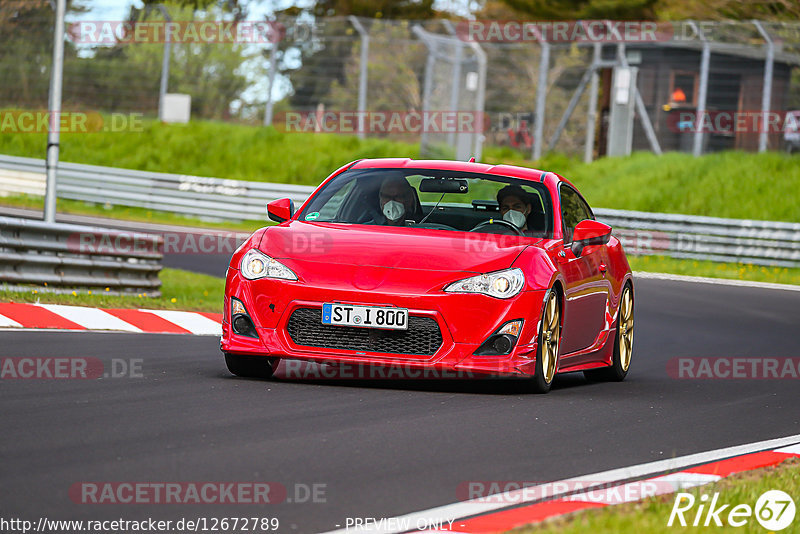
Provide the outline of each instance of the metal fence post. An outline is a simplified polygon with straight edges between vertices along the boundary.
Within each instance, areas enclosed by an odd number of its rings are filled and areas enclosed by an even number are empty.
[[[412,32],[425,44],[427,52],[426,64],[425,68],[422,104],[422,110],[423,114],[429,110],[430,101],[430,97],[432,89],[433,78],[433,70],[435,58],[433,44],[427,37],[424,30],[418,25],[412,26]],[[420,155],[424,154],[427,148],[428,135],[427,128],[422,128],[420,139]]]
[[[358,101],[358,137],[363,139],[365,136],[365,118],[367,94],[368,68],[369,40],[369,35],[357,17],[352,15],[348,18],[360,36],[361,40],[360,71]]]
[[[602,45],[598,42],[594,43],[593,58],[593,70],[591,80],[589,99],[589,107],[587,115],[585,148],[584,155],[584,163],[591,163],[593,159],[593,154],[595,135],[595,130],[597,115],[597,103],[599,88],[599,76],[597,70],[598,64],[601,60]]]
[[[48,139],[46,151],[46,182],[44,212],[44,222],[55,223],[57,191],[56,186],[57,172],[59,156],[60,129],[60,119],[62,94],[64,48],[64,31],[66,0],[57,0],[54,34],[53,57],[52,69],[50,82]]]
[[[272,125],[273,117],[273,91],[275,78],[277,67],[277,61],[278,43],[276,41],[272,43],[272,48],[270,54],[270,64],[268,76],[268,90],[264,121],[264,126],[268,126]]]
[[[456,48],[456,52],[453,64],[453,78],[454,82],[451,86],[450,105],[450,112],[458,111],[460,96],[460,88],[462,75],[461,73],[463,57],[463,45],[460,40]],[[457,37],[457,33],[450,20],[443,20],[442,22],[446,29],[452,36]],[[455,131],[448,132],[448,142],[451,146],[455,146]]]
[[[537,90],[536,97],[536,107],[534,121],[534,136],[531,156],[533,160],[537,160],[541,158],[544,141],[544,119],[546,100],[547,82],[549,67],[550,49],[550,45],[542,36],[538,28],[534,28],[535,35],[541,47],[541,53],[539,65]]]
[[[646,136],[653,152],[657,155],[662,155],[662,150],[642,97],[638,87],[638,79],[634,87],[635,108],[638,115]],[[625,67],[629,67],[627,59],[626,45],[623,42],[617,45],[617,54],[619,63]]]
[[[476,107],[478,118],[481,122],[481,126],[479,130],[475,132],[474,156],[477,161],[481,161],[482,155],[483,133],[485,101],[485,96],[487,72],[487,57],[485,52],[477,42],[471,40],[470,45],[476,55],[478,60],[479,78]]]
[[[710,45],[708,40],[701,28],[693,21],[688,22],[696,31],[702,42],[702,50],[700,72],[700,81],[696,114],[695,128],[693,148],[693,155],[697,157],[701,156],[703,151],[703,121],[706,111],[706,107],[708,80],[710,57]]]
[[[768,147],[768,132],[767,127],[769,123],[768,118],[771,99],[773,76],[774,50],[774,43],[772,38],[759,21],[753,19],[753,23],[766,42],[766,53],[762,91],[762,116],[761,129],[759,133],[759,142],[758,149],[759,153],[765,152]]]
[[[165,96],[167,92],[169,75],[171,50],[171,32],[167,31],[165,34],[165,42],[163,51],[162,66],[160,85],[158,111],[159,120],[163,118]],[[159,4],[159,9],[167,23],[171,22],[171,18],[166,8],[163,4]]]

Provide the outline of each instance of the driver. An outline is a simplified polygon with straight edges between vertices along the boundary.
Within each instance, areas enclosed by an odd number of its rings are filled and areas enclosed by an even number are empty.
[[[406,215],[410,215],[414,213],[415,209],[415,191],[403,174],[392,174],[383,180],[379,192],[380,211],[385,220],[377,224],[397,226],[401,226],[405,225]]]
[[[514,225],[523,232],[528,232],[527,220],[532,208],[528,194],[520,185],[509,185],[497,191],[497,199],[500,211],[503,220]]]

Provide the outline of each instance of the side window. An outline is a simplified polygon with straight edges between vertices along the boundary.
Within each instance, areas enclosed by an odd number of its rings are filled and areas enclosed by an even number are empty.
[[[560,188],[561,209],[564,238],[564,243],[571,243],[573,232],[575,227],[580,221],[594,218],[590,209],[577,192],[569,186],[562,184]]]

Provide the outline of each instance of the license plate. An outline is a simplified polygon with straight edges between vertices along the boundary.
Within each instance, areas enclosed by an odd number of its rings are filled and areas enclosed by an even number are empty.
[[[367,306],[350,305],[334,303],[324,303],[322,310],[322,324],[402,330],[408,330],[408,310],[403,308],[389,307]]]

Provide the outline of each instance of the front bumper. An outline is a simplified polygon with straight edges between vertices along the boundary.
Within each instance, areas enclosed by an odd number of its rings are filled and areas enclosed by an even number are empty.
[[[524,291],[512,299],[503,300],[482,295],[445,293],[441,291],[418,294],[398,292],[369,291],[268,279],[252,281],[244,279],[237,270],[229,269],[226,286],[225,309],[222,326],[221,351],[232,354],[255,355],[329,363],[345,363],[361,365],[400,366],[410,369],[437,369],[443,371],[461,371],[478,374],[533,375],[540,315],[545,290]],[[414,342],[410,346],[417,348],[412,352],[400,352],[402,345],[391,345],[392,352],[382,352],[368,348],[346,349],[336,346],[336,341],[322,341],[329,346],[312,346],[297,334],[297,324],[292,325],[292,334],[288,327],[293,314],[299,310],[319,310],[324,302],[341,302],[369,305],[392,305],[409,309],[409,317],[438,327],[441,339],[437,347]],[[506,322],[523,318],[524,323],[516,344],[510,355],[480,356],[473,354],[487,338]],[[256,327],[258,339],[233,333],[230,323],[230,297],[242,300]],[[349,327],[326,327],[336,329]],[[384,347],[388,344],[374,344]],[[432,346],[430,350],[421,347]]]

